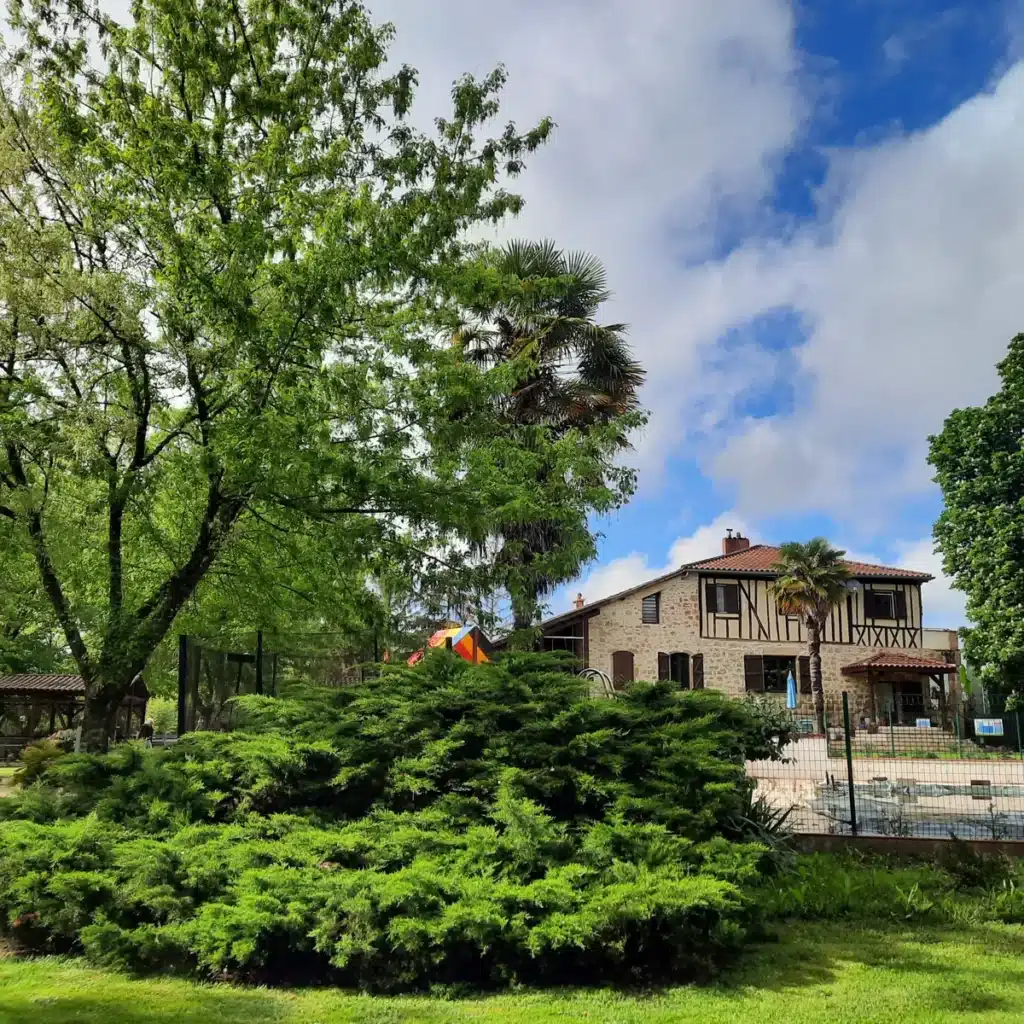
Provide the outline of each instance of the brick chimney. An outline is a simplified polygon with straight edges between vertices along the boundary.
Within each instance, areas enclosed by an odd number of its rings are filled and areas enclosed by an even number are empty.
[[[573,603],[576,609],[583,609],[585,602],[582,593],[578,593]]]
[[[746,549],[750,547],[750,542],[748,538],[742,536],[738,531],[734,533],[732,529],[727,529],[726,534],[722,542],[722,549],[723,555],[730,555]]]

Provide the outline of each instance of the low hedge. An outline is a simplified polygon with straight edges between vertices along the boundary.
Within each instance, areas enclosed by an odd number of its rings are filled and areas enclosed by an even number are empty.
[[[714,694],[680,694],[666,686],[641,686],[616,701],[593,701],[574,679],[534,656],[473,667],[441,653],[414,669],[403,668],[352,691],[244,701],[245,732],[189,736],[165,751],[125,745],[104,756],[62,756],[0,811],[0,927],[34,950],[82,951],[99,962],[137,970],[185,970],[265,981],[316,980],[384,991],[456,983],[656,982],[709,976],[757,930],[757,908],[747,894],[773,862],[766,846],[746,840],[743,821],[750,794],[743,759],[777,754],[779,741],[752,709]]]

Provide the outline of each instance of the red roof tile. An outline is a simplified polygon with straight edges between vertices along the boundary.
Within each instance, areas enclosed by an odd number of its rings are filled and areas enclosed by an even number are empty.
[[[687,564],[683,568],[687,570],[701,570],[763,574],[774,575],[772,567],[780,557],[779,547],[758,544],[737,552]],[[860,562],[846,561],[845,564],[851,575],[857,578],[867,577],[874,578],[902,579],[924,582],[933,579],[931,575],[901,568],[869,564]]]
[[[0,692],[30,693],[39,692],[73,693],[85,693],[86,685],[80,676],[71,674],[45,674],[19,673],[0,676]]]
[[[956,666],[946,662],[898,651],[883,651],[857,662],[842,667],[842,673],[848,675],[862,674],[873,670],[884,669],[911,671],[926,673],[950,673],[958,671]]]

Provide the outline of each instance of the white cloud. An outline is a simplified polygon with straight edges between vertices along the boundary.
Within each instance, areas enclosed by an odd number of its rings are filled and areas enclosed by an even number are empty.
[[[798,353],[801,369],[811,381],[792,416],[748,423],[709,462],[714,476],[735,486],[737,505],[744,513],[814,509],[827,511],[848,523],[874,514],[868,530],[884,530],[886,514],[908,495],[929,489],[925,439],[954,407],[983,401],[997,385],[995,367],[1010,337],[1022,326],[1020,300],[1024,287],[1019,255],[1024,248],[1024,209],[1019,200],[1020,167],[1024,161],[1024,64],[1017,64],[1002,77],[991,92],[977,96],[929,130],[834,159],[831,190],[840,197],[831,220],[814,227],[820,243],[809,232],[785,251],[774,250],[771,264],[760,276],[762,289],[775,289],[768,302],[791,301],[810,323],[809,337]],[[738,296],[747,283],[736,278],[725,287]]]
[[[626,0],[524,0],[502,16],[477,0],[375,0],[374,17],[394,20],[398,33],[392,56],[421,69],[418,119],[446,111],[451,80],[464,71],[483,74],[501,60],[510,74],[501,116],[525,126],[550,113],[558,125],[551,142],[529,160],[526,174],[514,184],[528,202],[519,220],[501,227],[502,234],[553,238],[562,246],[589,250],[605,262],[616,297],[606,310],[607,320],[629,322],[633,346],[650,373],[644,401],[655,412],[639,450],[643,486],[649,487],[663,465],[666,446],[679,442],[696,396],[704,391],[698,378],[698,345],[713,339],[721,328],[757,310],[772,289],[752,279],[750,295],[724,307],[712,273],[692,271],[714,241],[723,217],[742,223],[757,217],[760,204],[772,186],[775,162],[799,135],[807,113],[798,86],[792,10],[786,0],[720,0],[712,5],[688,0],[648,0],[641,9]],[[754,277],[756,258],[748,268],[730,264],[736,275]]]
[[[952,589],[952,581],[943,573],[940,556],[935,552],[933,538],[927,537],[920,540],[897,544],[899,566],[929,573],[936,577],[933,581],[924,585],[922,596],[925,626],[956,629],[966,624],[965,597],[961,592]]]
[[[664,565],[652,564],[647,554],[635,552],[597,567],[558,593],[552,603],[552,610],[555,615],[569,609],[576,593],[582,593],[588,604],[673,571],[685,564],[722,554],[722,541],[727,529],[736,530],[757,543],[756,535],[742,518],[730,512],[718,516],[714,521],[700,527],[691,535],[677,538],[669,550]]]

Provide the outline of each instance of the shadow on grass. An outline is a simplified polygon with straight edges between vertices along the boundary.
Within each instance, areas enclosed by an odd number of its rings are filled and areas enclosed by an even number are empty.
[[[847,928],[844,921],[788,924],[779,929],[781,941],[765,943],[718,985],[719,992],[734,994],[751,989],[775,992],[836,983],[841,968],[852,964],[911,977],[921,988],[921,996],[938,1010],[968,1012],[1008,1010],[1018,1007],[1024,990],[1024,928],[989,926],[962,927],[913,925]],[[991,989],[1007,993],[1005,997]]]

